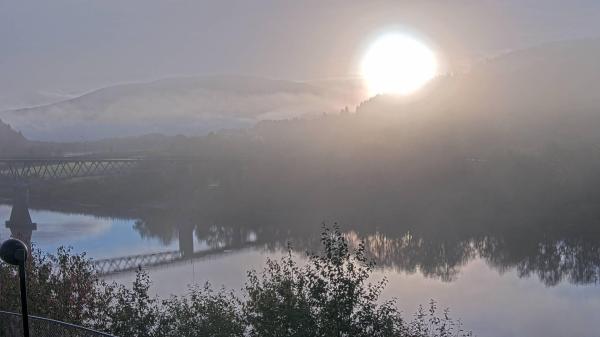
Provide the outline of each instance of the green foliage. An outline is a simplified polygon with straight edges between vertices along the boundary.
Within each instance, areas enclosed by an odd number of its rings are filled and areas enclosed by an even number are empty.
[[[99,279],[85,255],[72,254],[69,249],[59,248],[56,255],[44,254],[34,249],[31,257],[28,261],[26,268],[28,280],[28,297],[30,312],[35,315],[80,324],[84,324],[95,319],[97,314],[103,307],[103,303],[106,299],[103,289],[103,282]],[[0,309],[11,311],[20,311],[18,274],[15,268],[0,263]]]
[[[310,254],[306,265],[299,267],[290,254],[279,263],[270,260],[261,278],[254,272],[250,272],[246,290],[248,297],[244,311],[253,336],[394,336],[403,328],[403,322],[391,301],[377,306],[377,301],[386,281],[374,285],[367,282],[373,265],[366,257],[364,245],[360,245],[354,253],[350,252],[347,241],[336,227],[333,232],[326,228],[322,235],[323,251],[322,255]]]
[[[139,270],[137,274],[131,290],[121,285],[111,285],[105,288],[106,292],[112,300],[108,302],[104,313],[106,321],[101,324],[96,324],[98,329],[105,329],[118,336],[154,336],[159,315],[158,300],[149,295],[150,280],[147,274]]]
[[[204,336],[223,337],[244,336],[245,327],[240,308],[240,301],[231,293],[227,293],[223,290],[216,292],[207,284],[203,288],[195,287],[191,288],[188,296],[178,297],[172,297],[162,302],[162,309],[159,316],[159,323],[157,331],[157,336],[187,337]]]
[[[386,284],[385,280],[372,284],[369,280],[374,264],[367,258],[364,244],[360,244],[357,249],[351,250],[346,239],[337,226],[332,229],[324,228],[321,239],[323,249],[320,254],[308,254],[308,259],[298,264],[290,253],[280,261],[269,260],[263,273],[251,271],[241,295],[221,290],[215,291],[208,284],[203,287],[191,287],[187,295],[161,299],[150,295],[151,278],[140,269],[131,289],[120,285],[105,283],[98,278],[85,255],[75,255],[64,249],[59,249],[57,256],[35,253],[28,267],[30,278],[30,305],[32,313],[88,326],[120,336],[152,336],[277,337],[344,337],[348,336],[403,337],[436,337],[469,336],[460,323],[449,318],[447,311],[438,316],[435,302],[431,301],[428,312],[421,307],[412,321],[407,322],[401,316],[395,300],[380,302],[380,295]],[[18,311],[18,294],[16,274],[12,267],[0,264],[0,309]]]

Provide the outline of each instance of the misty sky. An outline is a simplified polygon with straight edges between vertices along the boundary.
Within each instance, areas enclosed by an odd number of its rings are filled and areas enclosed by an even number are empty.
[[[231,74],[255,75],[287,79],[310,79],[351,76],[356,74],[357,63],[366,45],[378,34],[391,29],[408,31],[424,39],[437,50],[450,68],[460,68],[472,61],[507,49],[520,48],[549,41],[600,36],[600,1],[483,1],[379,1],[321,0],[307,1],[263,0],[259,1],[143,0],[0,0],[0,101],[0,107],[10,105],[33,93],[77,93],[120,82],[140,81],[180,75]]]

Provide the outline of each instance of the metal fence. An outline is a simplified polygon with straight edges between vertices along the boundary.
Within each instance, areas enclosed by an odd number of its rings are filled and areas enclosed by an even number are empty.
[[[29,315],[30,337],[115,337],[115,336],[65,322]],[[23,336],[21,314],[10,312],[0,311],[0,337],[16,337]]]

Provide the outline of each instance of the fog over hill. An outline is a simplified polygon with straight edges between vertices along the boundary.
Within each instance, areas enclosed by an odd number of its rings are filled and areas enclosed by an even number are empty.
[[[492,151],[539,151],[544,147],[587,147],[600,145],[600,97],[594,89],[600,75],[600,39],[560,42],[505,54],[478,64],[468,73],[440,76],[418,94],[405,98],[379,96],[360,104],[354,113],[339,113],[341,107],[355,105],[363,89],[359,81],[339,80],[304,82],[279,81],[247,77],[212,77],[168,79],[150,83],[121,85],[98,90],[74,99],[45,106],[4,112],[1,117],[29,137],[36,139],[72,140],[79,144],[63,145],[70,151],[162,151],[200,154],[207,146],[225,140],[231,149],[238,141],[241,148],[259,140],[262,147],[290,145],[289,151],[300,151],[309,147],[361,154],[356,148],[361,143],[381,140],[381,148],[414,145],[414,151],[423,150],[426,144],[440,143],[454,148],[444,154],[482,159]],[[222,132],[216,137],[203,137],[207,131],[247,126],[243,131]],[[303,120],[286,120],[297,116],[314,116]],[[81,141],[119,136],[98,142]],[[180,134],[200,137],[171,137]]]
[[[14,93],[4,89],[0,94],[0,111],[13,110],[21,108],[31,107],[55,103],[77,97],[79,95],[67,93],[45,91],[23,92]]]
[[[167,135],[181,134],[191,136],[203,135],[211,131],[252,126],[258,121],[266,119],[282,119],[340,110],[346,106],[352,106],[364,99],[364,89],[358,80],[330,80],[307,82],[299,82],[249,77],[229,77],[196,77],[164,79],[153,82],[116,85],[91,92],[75,98],[41,106],[11,110],[0,113],[0,117],[25,134],[29,139],[49,141],[77,141],[160,133]]]
[[[255,131],[260,134],[269,133],[285,139],[289,142],[297,135],[299,144],[306,145],[323,137],[323,145],[338,143],[351,149],[361,142],[371,142],[379,138],[386,146],[398,146],[410,135],[420,147],[430,142],[453,143],[461,147],[481,150],[486,144],[497,149],[513,149],[521,151],[528,151],[537,146],[562,144],[566,146],[600,145],[600,97],[596,89],[600,76],[600,40],[582,40],[556,43],[510,53],[479,64],[468,73],[441,76],[433,81],[417,95],[405,97],[378,96],[358,106],[356,114],[333,114],[326,118],[304,121],[262,123]],[[368,132],[370,137],[361,136],[361,132]],[[472,155],[481,155],[475,151]]]

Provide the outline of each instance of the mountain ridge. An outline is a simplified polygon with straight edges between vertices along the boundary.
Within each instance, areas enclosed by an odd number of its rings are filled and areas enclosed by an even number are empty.
[[[250,126],[262,119],[279,119],[342,109],[347,105],[352,105],[360,102],[362,88],[358,82],[349,80],[331,87],[317,82],[302,82],[246,76],[206,76],[169,78],[148,82],[120,84],[98,89],[74,98],[40,106],[16,109],[0,112],[0,117],[12,124],[32,139],[55,141],[76,141],[128,136],[136,136],[148,133],[182,134],[195,136],[225,128],[237,128]],[[45,118],[44,123],[40,123],[40,118]]]

